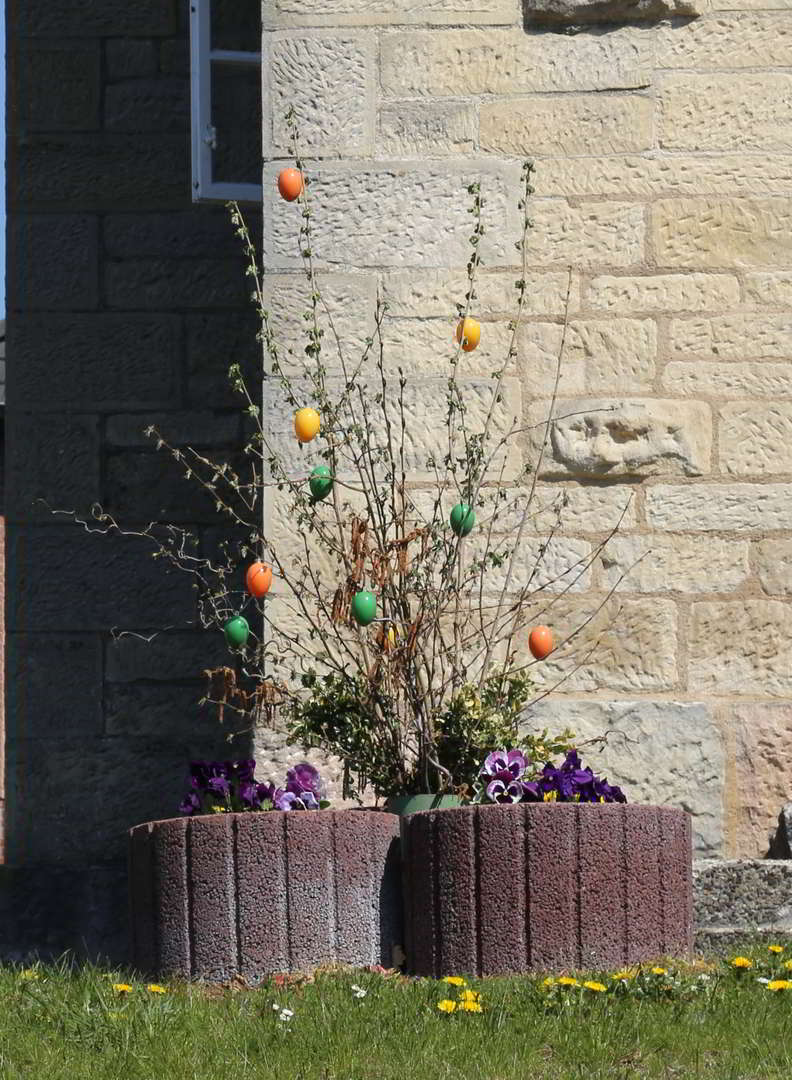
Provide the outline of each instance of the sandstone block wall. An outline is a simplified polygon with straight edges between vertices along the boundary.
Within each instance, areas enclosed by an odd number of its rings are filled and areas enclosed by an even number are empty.
[[[489,372],[504,343],[516,276],[519,164],[528,155],[536,160],[527,314],[510,374],[525,417],[545,417],[564,314],[567,268],[571,268],[570,327],[556,425],[542,468],[539,494],[546,505],[561,491],[569,498],[559,536],[573,551],[593,551],[627,506],[619,536],[594,561],[583,587],[537,617],[563,636],[615,592],[578,641],[581,653],[598,644],[589,664],[576,674],[563,651],[535,672],[542,683],[571,675],[535,712],[539,724],[574,723],[587,737],[614,728],[608,748],[591,762],[636,799],[682,806],[691,811],[696,855],[764,855],[779,803],[792,797],[788,763],[792,741],[792,454],[792,111],[790,104],[792,10],[771,0],[643,4],[640,19],[626,18],[630,4],[522,4],[515,0],[390,0],[264,0],[264,245],[274,296],[290,294],[284,283],[296,268],[297,211],[277,199],[273,178],[285,160],[283,108],[294,104],[315,183],[315,254],[352,346],[364,339],[375,285],[387,293],[389,362],[422,376],[447,360],[456,300],[462,300],[469,228],[467,184],[479,179],[487,202],[477,314],[483,321],[482,347],[466,361],[466,376]],[[533,9],[581,10],[598,21],[568,34],[531,21]],[[526,543],[527,560],[547,522],[544,514]],[[518,456],[533,461],[537,448],[526,436]],[[420,404],[413,421],[428,423],[430,403]],[[295,337],[298,325],[282,320],[284,335]]]

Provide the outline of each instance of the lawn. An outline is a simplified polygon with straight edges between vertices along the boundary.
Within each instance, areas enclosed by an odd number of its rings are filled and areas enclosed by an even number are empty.
[[[277,976],[251,988],[241,983],[213,986],[169,982],[154,985],[127,972],[69,963],[66,957],[52,966],[0,967],[0,1077],[4,1080],[116,1080],[168,1080],[279,1077],[283,1080],[433,1080],[447,1077],[488,1080],[661,1077],[727,1080],[792,1076],[792,942],[779,939],[777,946],[759,942],[721,958],[713,957],[685,964],[666,959],[637,968],[546,976],[443,980],[407,978],[396,972],[324,970],[311,977]]]

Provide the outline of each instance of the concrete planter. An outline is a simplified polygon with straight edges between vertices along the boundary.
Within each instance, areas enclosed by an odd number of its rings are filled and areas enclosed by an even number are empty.
[[[678,809],[646,806],[549,803],[467,807],[418,813],[402,819],[406,951],[409,970],[420,975],[437,976],[466,973],[485,975],[594,966],[616,967],[665,954],[690,955],[693,947],[692,852],[689,814]]]
[[[402,944],[398,852],[399,818],[375,811],[318,811],[223,814],[150,822],[129,830],[129,867],[132,963],[140,970],[153,975],[223,981],[237,974],[253,981],[269,973],[309,970],[325,963],[392,965],[393,946]]]

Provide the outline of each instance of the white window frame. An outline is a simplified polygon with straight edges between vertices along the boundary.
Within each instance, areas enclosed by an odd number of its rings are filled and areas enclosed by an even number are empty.
[[[212,124],[212,63],[218,61],[229,64],[261,67],[262,53],[211,49],[211,0],[191,0],[190,15],[191,146],[192,164],[192,202],[226,202],[230,200],[261,203],[263,192],[262,184],[220,182],[212,180],[212,152],[216,145],[216,130]]]

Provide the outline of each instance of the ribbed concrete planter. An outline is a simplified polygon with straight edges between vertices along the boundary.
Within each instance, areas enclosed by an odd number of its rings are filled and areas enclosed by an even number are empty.
[[[432,976],[467,973],[486,975],[602,965],[615,967],[669,953],[680,958],[693,952],[692,851],[689,815],[678,809],[616,804],[521,804],[512,806],[467,807],[418,813],[402,819],[403,866],[407,963],[413,973]]]
[[[318,811],[224,814],[150,822],[130,829],[129,862],[132,961],[139,970],[155,975],[223,981],[237,974],[253,980],[269,973],[309,970],[323,963],[391,966],[393,945],[402,945],[398,850],[399,818],[375,811]]]

